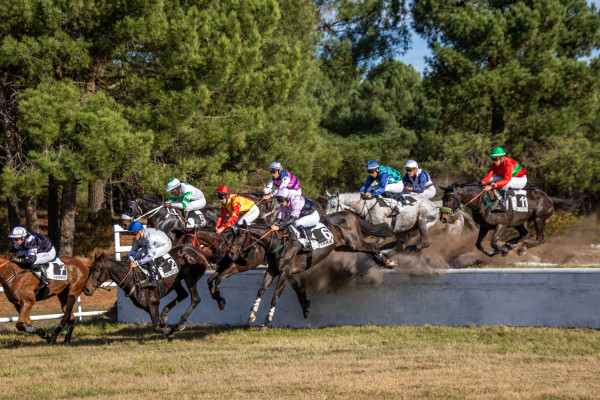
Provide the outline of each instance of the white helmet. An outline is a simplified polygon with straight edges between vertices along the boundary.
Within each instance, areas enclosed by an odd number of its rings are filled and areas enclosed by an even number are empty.
[[[414,160],[408,160],[406,164],[405,163],[404,168],[418,168],[418,165],[416,161]]]
[[[12,238],[19,238],[23,237],[27,235],[27,232],[24,227],[18,226],[14,228],[13,228],[10,235],[7,237]]]
[[[286,198],[289,199],[291,194],[290,193],[289,189],[288,189],[284,187],[283,188],[279,188],[275,194],[275,198],[276,197]]]
[[[280,162],[277,161],[273,161],[269,166],[269,171],[280,170],[282,170],[282,166]]]
[[[180,186],[181,182],[176,178],[172,178],[174,179],[169,180],[166,187],[166,192],[170,192]]]

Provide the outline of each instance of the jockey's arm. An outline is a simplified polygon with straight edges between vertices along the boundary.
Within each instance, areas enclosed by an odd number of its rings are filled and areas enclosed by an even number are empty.
[[[389,174],[383,173],[381,175],[379,188],[375,190],[372,192],[372,196],[375,197],[384,193],[388,182],[390,177]]]
[[[361,187],[360,191],[361,193],[365,193],[368,188],[369,187],[370,187],[374,180],[374,178],[369,175],[366,180],[364,185]]]

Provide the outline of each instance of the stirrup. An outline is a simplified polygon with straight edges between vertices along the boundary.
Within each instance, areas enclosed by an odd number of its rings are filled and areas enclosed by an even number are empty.
[[[388,217],[393,217],[398,215],[399,213],[398,209],[396,208],[398,207],[394,207],[394,208],[390,214],[389,213]]]

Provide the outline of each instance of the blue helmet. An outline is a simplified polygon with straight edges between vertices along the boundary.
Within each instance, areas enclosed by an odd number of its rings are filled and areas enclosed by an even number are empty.
[[[373,160],[369,160],[366,165],[366,171],[369,172],[370,172],[379,168],[379,164],[375,161]]]
[[[141,230],[143,230],[143,225],[138,221],[133,221],[128,227],[128,232],[131,233],[136,233]]]

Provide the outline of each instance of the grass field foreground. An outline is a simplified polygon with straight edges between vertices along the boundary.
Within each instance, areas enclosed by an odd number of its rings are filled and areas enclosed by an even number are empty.
[[[36,337],[15,331],[13,324],[0,326],[0,376],[2,384],[1,399],[53,399],[104,398],[127,399],[378,399],[493,399],[502,398],[535,399],[591,399],[600,397],[600,331],[587,329],[568,329],[544,328],[404,326],[388,327],[365,326],[306,329],[273,328],[264,334],[253,329],[192,324],[169,343],[147,325],[116,324],[97,318],[76,327],[71,347],[60,345],[49,347]]]

